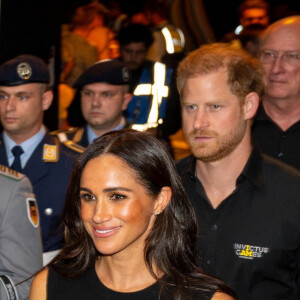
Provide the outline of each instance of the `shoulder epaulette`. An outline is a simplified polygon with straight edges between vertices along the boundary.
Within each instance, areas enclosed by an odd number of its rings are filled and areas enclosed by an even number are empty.
[[[8,167],[1,165],[0,166],[0,175],[4,175],[3,176],[11,178],[15,180],[21,180],[24,176],[25,178],[25,175],[14,170]]]
[[[79,153],[83,153],[84,152],[86,148],[78,144],[73,141],[68,139],[67,134],[65,132],[61,132],[57,134],[57,136],[60,142],[70,149]]]
[[[77,142],[81,141],[84,131],[84,128],[78,128],[78,129],[75,133],[72,140],[74,143],[79,143]]]
[[[58,135],[59,133],[63,133],[67,134],[69,133],[73,133],[77,131],[78,127],[70,127],[72,128],[65,129],[61,129],[53,131],[50,132],[51,135]]]

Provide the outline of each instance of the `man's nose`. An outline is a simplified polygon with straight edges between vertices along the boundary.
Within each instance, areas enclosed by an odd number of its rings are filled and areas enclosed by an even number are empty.
[[[6,110],[8,111],[12,111],[16,109],[16,103],[17,99],[15,97],[11,96],[7,99],[6,104]]]
[[[273,62],[272,65],[272,73],[278,73],[282,71],[283,69],[283,61],[281,56],[277,56]]]
[[[194,125],[194,129],[202,129],[210,126],[209,121],[209,120],[207,112],[203,109],[198,109],[198,110],[195,115],[194,122],[193,127]]]

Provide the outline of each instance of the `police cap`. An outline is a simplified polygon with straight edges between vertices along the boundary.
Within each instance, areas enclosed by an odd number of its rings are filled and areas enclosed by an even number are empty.
[[[116,60],[103,60],[96,63],[83,72],[81,76],[78,78],[74,84],[74,88],[80,89],[85,85],[94,83],[103,82],[113,85],[118,85],[129,84],[129,71],[123,62]]]
[[[21,55],[3,63],[0,67],[0,86],[16,86],[25,84],[30,83],[49,83],[50,79],[49,71],[47,66],[43,60],[38,57],[31,55]]]

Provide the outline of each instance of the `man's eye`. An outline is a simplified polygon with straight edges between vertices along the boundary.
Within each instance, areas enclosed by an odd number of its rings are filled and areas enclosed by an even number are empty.
[[[197,108],[197,106],[195,105],[186,105],[185,107],[188,112],[192,112],[196,110]]]
[[[109,92],[107,92],[103,94],[104,98],[109,98],[113,96],[113,93]]]
[[[28,99],[28,96],[24,95],[20,95],[18,98],[19,100],[24,101]]]
[[[276,53],[270,52],[264,52],[264,55],[267,57],[276,57]]]
[[[217,104],[213,104],[210,106],[212,110],[217,110],[221,108],[221,106]]]
[[[144,50],[139,50],[141,51],[137,51],[137,55],[143,55],[147,52]]]
[[[94,196],[90,194],[80,194],[80,199],[86,202],[90,202],[96,200],[95,196]]]
[[[87,97],[93,97],[94,94],[92,92],[88,91],[82,91],[82,96]]]
[[[287,53],[286,55],[285,53],[285,58],[290,61],[299,61],[300,59],[300,54],[298,53]]]
[[[271,60],[276,59],[277,55],[275,52],[267,51],[263,51],[262,53],[261,51],[260,58],[260,59],[264,61],[265,60]]]
[[[7,100],[8,98],[8,96],[4,94],[0,94],[0,100]]]
[[[132,54],[133,51],[131,50],[124,49],[123,51],[128,55]]]

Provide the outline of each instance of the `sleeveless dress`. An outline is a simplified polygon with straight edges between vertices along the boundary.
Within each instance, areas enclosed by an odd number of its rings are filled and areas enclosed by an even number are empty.
[[[159,284],[156,283],[140,291],[125,293],[114,291],[108,288],[102,284],[97,275],[95,269],[94,265],[87,269],[84,273],[77,277],[73,278],[67,278],[60,275],[51,267],[49,269],[47,287],[47,300],[120,300],[171,300],[172,298],[170,290],[159,297]],[[213,292],[203,292],[199,295],[192,298],[194,299],[201,300],[211,299]]]

